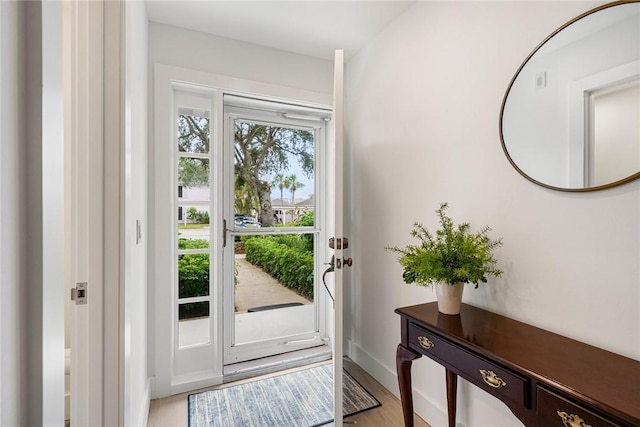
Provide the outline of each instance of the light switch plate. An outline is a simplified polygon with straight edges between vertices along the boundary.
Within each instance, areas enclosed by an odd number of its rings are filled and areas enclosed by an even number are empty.
[[[141,226],[141,220],[136,220],[136,244],[137,244],[141,243],[142,239]]]
[[[546,72],[541,72],[536,75],[536,79],[535,84],[536,89],[542,89],[546,88]]]

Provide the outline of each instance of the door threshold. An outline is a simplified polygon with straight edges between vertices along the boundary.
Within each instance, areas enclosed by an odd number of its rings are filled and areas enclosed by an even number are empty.
[[[322,345],[310,348],[244,362],[237,363],[224,366],[223,371],[223,383],[231,382],[280,371],[322,361],[330,360],[332,356],[331,348],[327,345]]]

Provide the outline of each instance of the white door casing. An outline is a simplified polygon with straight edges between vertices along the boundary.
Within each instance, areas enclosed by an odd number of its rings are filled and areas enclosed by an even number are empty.
[[[102,349],[101,330],[103,312],[101,291],[102,285],[102,169],[101,151],[102,139],[102,59],[103,12],[100,3],[70,2],[64,4],[68,38],[67,42],[68,68],[67,85],[69,119],[67,164],[69,169],[70,271],[70,277],[73,284],[80,282],[91,283],[91,301],[86,305],[71,305],[71,391],[70,414],[73,424],[85,425],[102,419],[102,376],[99,370],[94,369],[102,363]]]
[[[65,114],[71,115],[67,121],[65,165],[68,169],[66,186],[68,190],[70,277],[73,283],[88,282],[87,305],[71,305],[71,417],[73,425],[122,425],[124,414],[123,361],[121,309],[124,303],[121,297],[124,234],[122,202],[124,196],[122,175],[124,130],[124,2],[74,1],[64,3],[66,86]]]

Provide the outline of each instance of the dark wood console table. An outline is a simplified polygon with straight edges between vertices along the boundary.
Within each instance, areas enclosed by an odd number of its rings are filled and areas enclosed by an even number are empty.
[[[449,426],[455,427],[457,376],[462,377],[504,402],[517,418],[529,427],[594,427],[629,426],[640,427],[640,362],[471,306],[463,304],[460,315],[439,314],[436,302],[396,309],[401,318],[401,343],[397,349],[397,367],[405,427],[413,427],[413,409],[411,379],[411,362],[424,354],[446,368],[447,395]]]

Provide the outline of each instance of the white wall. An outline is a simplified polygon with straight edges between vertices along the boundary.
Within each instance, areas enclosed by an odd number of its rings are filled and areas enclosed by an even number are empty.
[[[399,319],[392,311],[397,307],[436,300],[434,291],[403,283],[396,257],[383,249],[386,244],[407,244],[411,239],[408,233],[413,221],[422,221],[428,228],[437,225],[434,211],[443,200],[451,204],[449,212],[457,221],[469,221],[473,226],[491,225],[493,237],[503,236],[505,245],[496,252],[505,276],[477,289],[467,288],[464,298],[466,302],[640,360],[640,181],[606,191],[578,194],[550,191],[528,182],[513,169],[502,152],[498,131],[499,110],[507,86],[522,61],[538,43],[564,22],[596,5],[592,3],[560,2],[418,2],[346,64],[346,169],[350,175],[345,197],[348,204],[346,235],[352,238],[354,265],[346,290],[348,296],[347,333],[351,340],[351,355],[387,387],[397,392],[395,369],[395,350],[400,338]],[[423,358],[414,363],[414,396],[417,411],[435,427],[446,425],[444,369]],[[459,388],[459,422],[468,426],[512,426],[521,425],[503,404],[463,381]]]
[[[27,299],[27,272],[28,260],[25,234],[27,222],[24,213],[26,208],[24,195],[26,191],[26,138],[24,134],[27,121],[24,114],[26,110],[26,99],[23,95],[26,87],[25,69],[26,25],[25,3],[11,2],[0,2],[0,182],[2,199],[0,205],[0,334],[2,338],[0,342],[0,425],[6,426],[19,425],[28,418],[27,406],[29,401],[28,388],[25,380],[28,376],[27,355],[28,326],[26,305]]]
[[[147,337],[148,333],[147,314],[147,224],[147,94],[147,60],[148,24],[144,2],[127,2],[126,7],[126,35],[127,39],[126,52],[125,145],[124,155],[125,191],[125,258],[124,356],[125,382],[124,414],[125,426],[146,426],[150,395],[149,375],[147,365]],[[137,240],[136,220],[141,222],[141,240]]]
[[[152,22],[149,26],[149,59],[150,65],[157,63],[182,67],[232,77],[274,84],[324,93],[331,93],[333,71],[332,62],[224,38]]]
[[[0,343],[0,425],[57,425],[63,422],[64,368],[63,250],[60,230],[63,225],[63,204],[61,31],[60,4],[42,5],[38,2],[1,2],[1,89],[0,94],[1,164],[1,252],[0,321],[2,339]]]

